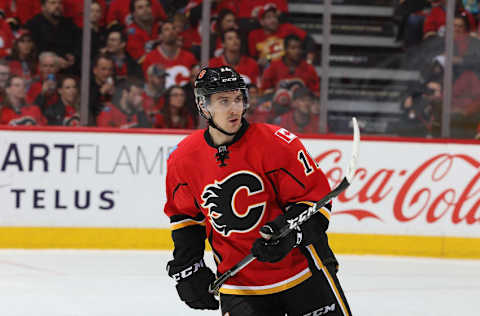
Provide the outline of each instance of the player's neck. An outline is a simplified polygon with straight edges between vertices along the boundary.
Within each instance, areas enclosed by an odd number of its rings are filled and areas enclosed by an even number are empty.
[[[235,136],[235,135],[230,136],[223,133],[215,128],[211,126],[209,126],[209,133],[214,144],[215,145],[217,146],[225,144],[232,142]]]

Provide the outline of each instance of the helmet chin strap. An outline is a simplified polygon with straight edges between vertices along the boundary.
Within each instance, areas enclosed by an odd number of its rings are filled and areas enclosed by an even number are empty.
[[[230,133],[217,126],[214,122],[212,118],[209,118],[208,120],[208,124],[222,133],[229,136],[235,136],[237,132],[233,133]]]

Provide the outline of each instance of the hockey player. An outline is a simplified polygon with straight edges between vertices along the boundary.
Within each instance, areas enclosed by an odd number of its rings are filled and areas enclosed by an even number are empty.
[[[325,232],[329,224],[331,205],[324,208],[294,231],[273,242],[268,238],[286,224],[287,220],[297,217],[315,201],[320,200],[330,189],[326,178],[297,137],[283,128],[260,123],[249,124],[243,117],[248,107],[248,97],[243,79],[236,71],[226,65],[218,68],[203,68],[195,80],[196,101],[199,112],[208,122],[209,126],[192,134],[181,141],[169,157],[167,165],[167,199],[165,210],[171,221],[174,246],[173,259],[167,265],[168,274],[177,281],[176,288],[181,300],[194,309],[218,309],[219,303],[209,291],[209,285],[216,277],[203,261],[205,238],[209,240],[219,275],[229,269],[251,252],[257,259],[226,281],[219,290],[222,315],[238,316],[263,315],[352,315],[336,275],[338,263],[331,249]]]

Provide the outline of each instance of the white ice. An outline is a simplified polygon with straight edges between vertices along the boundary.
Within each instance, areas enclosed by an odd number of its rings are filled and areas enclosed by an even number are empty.
[[[172,255],[165,251],[102,251],[80,250],[0,250],[0,316],[87,316],[220,315],[218,311],[195,311],[188,308],[178,299],[173,282],[166,274],[165,265]],[[371,316],[435,316],[480,315],[480,261],[470,260],[458,260],[340,255],[341,270],[339,275],[354,315]],[[208,252],[208,264],[213,265]]]

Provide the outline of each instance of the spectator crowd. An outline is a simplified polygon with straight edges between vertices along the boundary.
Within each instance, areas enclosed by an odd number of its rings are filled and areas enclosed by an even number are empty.
[[[90,11],[91,41],[91,67],[88,105],[89,109],[88,125],[127,128],[137,127],[194,129],[200,125],[193,95],[193,80],[199,71],[202,37],[208,35],[210,40],[210,66],[230,65],[240,73],[248,84],[251,105],[247,113],[249,121],[275,123],[297,133],[317,133],[319,129],[319,106],[320,80],[313,64],[319,58],[314,39],[304,30],[287,22],[288,5],[286,0],[212,0],[210,29],[201,31],[202,0],[92,0]],[[0,124],[17,125],[47,125],[78,126],[80,101],[85,92],[80,90],[81,61],[84,5],[83,0],[0,0]],[[406,51],[412,50],[421,58],[422,82],[407,94],[402,103],[403,119],[395,129],[399,135],[440,136],[444,50],[442,39],[445,32],[446,0],[397,0],[395,19],[398,25],[398,39],[402,41]],[[462,130],[458,137],[474,137],[476,133],[480,110],[480,64],[477,60],[480,54],[479,25],[480,9],[477,1],[457,0],[455,20],[455,80],[453,84],[452,126]]]

